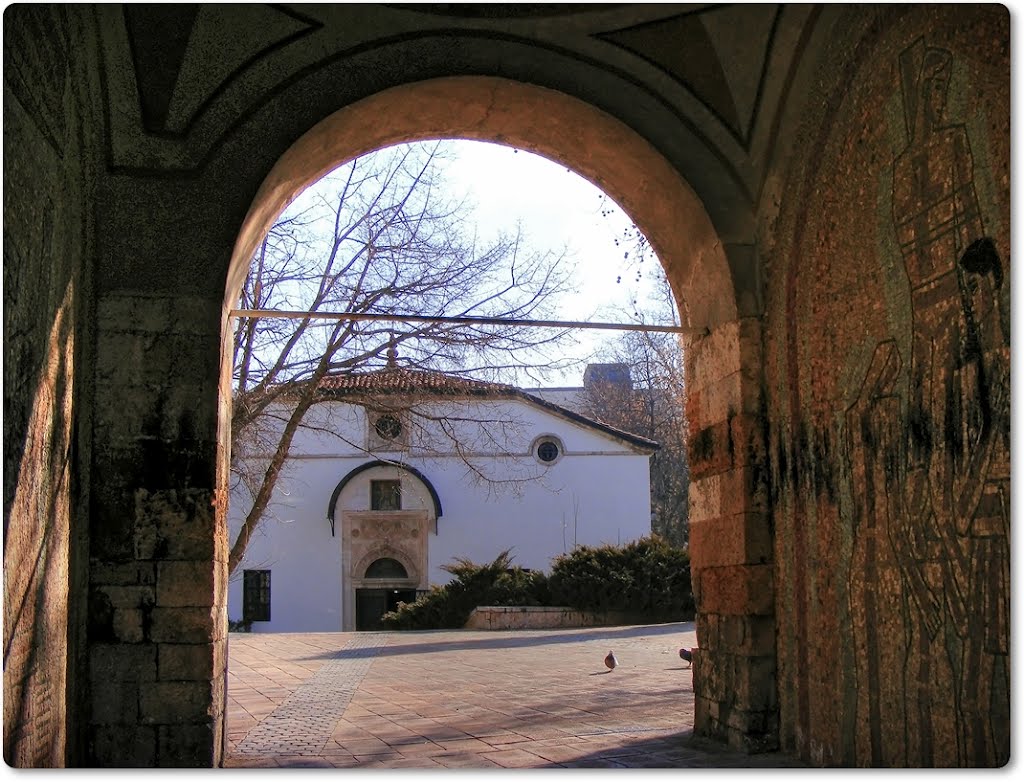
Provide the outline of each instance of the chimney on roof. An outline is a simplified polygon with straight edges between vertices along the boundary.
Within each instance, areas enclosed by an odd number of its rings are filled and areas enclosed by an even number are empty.
[[[394,337],[392,335],[387,352],[387,368],[392,369],[397,368],[397,363],[398,353]]]
[[[606,364],[588,364],[584,373],[584,388],[589,389],[599,385],[611,385],[618,386],[631,391],[633,387],[629,366],[624,363],[608,363]]]

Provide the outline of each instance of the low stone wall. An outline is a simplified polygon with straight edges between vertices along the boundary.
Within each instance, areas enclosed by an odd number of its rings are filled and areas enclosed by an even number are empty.
[[[627,624],[631,621],[629,615],[623,612],[591,613],[569,607],[481,606],[474,609],[464,628],[483,630],[540,629],[603,626],[621,624]]]

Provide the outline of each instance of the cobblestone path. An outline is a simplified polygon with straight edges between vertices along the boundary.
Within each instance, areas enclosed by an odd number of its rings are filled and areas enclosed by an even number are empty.
[[[317,756],[321,755],[337,724],[343,715],[359,685],[370,667],[372,659],[386,642],[386,633],[361,633],[353,637],[339,652],[293,692],[265,719],[249,732],[236,748],[235,754],[256,756],[279,755]]]

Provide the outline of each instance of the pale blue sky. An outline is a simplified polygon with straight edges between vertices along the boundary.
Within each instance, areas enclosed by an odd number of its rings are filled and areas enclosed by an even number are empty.
[[[475,220],[482,231],[492,226],[510,228],[520,220],[532,248],[559,250],[565,247],[578,270],[575,278],[580,294],[566,298],[560,308],[560,319],[613,322],[633,322],[631,301],[637,297],[639,310],[648,311],[653,305],[643,303],[664,279],[664,272],[651,251],[641,266],[642,279],[636,282],[636,267],[624,262],[625,243],[615,243],[631,225],[631,219],[610,199],[603,199],[599,188],[566,167],[535,154],[491,143],[458,141],[456,161],[447,164],[448,179],[459,189],[464,189],[476,203]],[[614,331],[579,330],[577,352],[582,357],[598,349],[600,343],[622,333]],[[582,366],[553,384],[575,385],[582,384]],[[665,323],[669,320],[647,318],[648,322]]]
[[[475,218],[479,226],[511,226],[520,219],[532,246],[538,249],[567,247],[582,273],[577,276],[582,293],[565,302],[564,318],[575,320],[629,321],[629,302],[638,292],[642,296],[648,291],[656,273],[662,280],[664,275],[653,255],[643,264],[645,279],[637,286],[633,271],[626,268],[623,258],[625,245],[616,246],[615,242],[632,223],[611,199],[601,199],[602,191],[587,180],[561,165],[534,154],[491,143],[458,141],[458,158],[446,166],[450,179],[456,187],[465,189],[477,203]],[[614,210],[611,215],[601,215],[602,208]]]

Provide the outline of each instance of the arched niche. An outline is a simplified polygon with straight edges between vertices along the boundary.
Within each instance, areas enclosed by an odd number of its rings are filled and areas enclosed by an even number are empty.
[[[339,501],[344,508],[343,496],[358,490],[358,478],[368,479],[378,475],[382,477],[401,477],[406,476],[415,483],[420,500],[419,506],[430,509],[434,523],[434,532],[437,533],[437,523],[443,512],[440,496],[433,484],[421,471],[411,466],[376,460],[372,460],[359,465],[343,476],[333,491],[327,507],[326,517],[331,526],[332,537],[335,533]]]
[[[367,579],[380,579],[384,580],[405,579],[409,577],[407,570],[401,562],[393,558],[384,556],[373,561],[366,567],[363,577]]]

